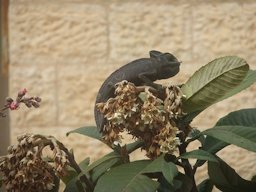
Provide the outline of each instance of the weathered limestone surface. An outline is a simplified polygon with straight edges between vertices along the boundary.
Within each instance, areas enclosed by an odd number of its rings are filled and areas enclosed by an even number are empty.
[[[81,126],[94,124],[93,110],[96,94],[101,84],[109,74],[120,66],[132,60],[142,57],[148,57],[148,50],[155,49],[173,53],[182,61],[181,72],[172,79],[172,83],[182,83],[200,67],[215,58],[225,55],[237,55],[246,59],[252,68],[256,69],[256,2],[251,0],[217,1],[211,0],[207,1],[169,1],[165,0],[155,1],[125,1],[57,0],[53,1],[47,0],[11,0],[9,16],[10,50],[10,96],[15,96],[18,90],[24,87],[28,89],[30,95],[37,95],[43,98],[42,106],[38,109],[30,110],[23,108],[11,114],[12,141],[14,142],[17,135],[23,132],[34,132],[55,135],[70,147],[74,148],[78,159],[82,159],[87,153],[95,159],[108,151],[102,145],[93,140],[73,134],[67,139],[64,132]],[[208,109],[194,121],[193,125],[203,129],[211,127],[221,117],[231,111],[249,107],[256,107],[256,87],[254,86],[245,91]],[[249,179],[256,171],[256,155],[235,147],[230,147],[219,153],[243,176]],[[199,171],[198,178],[206,177],[204,169]],[[168,84],[170,80],[163,82]]]

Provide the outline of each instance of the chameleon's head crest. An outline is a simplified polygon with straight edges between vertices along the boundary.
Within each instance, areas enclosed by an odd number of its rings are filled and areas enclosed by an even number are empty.
[[[153,50],[149,52],[150,56],[150,58],[154,58],[154,59],[158,60],[162,67],[161,68],[159,73],[161,73],[161,78],[168,78],[175,75],[179,72],[180,63],[175,56],[170,53],[164,53],[154,50]]]
[[[163,53],[159,51],[153,50],[149,52],[150,56],[150,58],[154,58],[160,61],[167,62],[175,62],[179,63],[179,62],[175,56],[169,53]]]
[[[155,58],[156,59],[160,57],[163,53],[155,50],[152,50],[149,52],[150,58]]]

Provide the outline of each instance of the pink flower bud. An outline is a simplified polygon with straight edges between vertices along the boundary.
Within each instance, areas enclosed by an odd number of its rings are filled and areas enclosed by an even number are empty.
[[[18,96],[21,97],[22,97],[27,93],[27,89],[26,88],[22,89],[22,90],[18,92]]]
[[[27,93],[27,89],[25,88],[21,91],[25,94]]]
[[[18,107],[20,105],[16,102],[12,102],[9,107],[11,110],[16,110]]]

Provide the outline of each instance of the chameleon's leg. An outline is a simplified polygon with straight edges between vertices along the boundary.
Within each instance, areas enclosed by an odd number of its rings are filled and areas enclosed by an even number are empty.
[[[145,85],[150,86],[157,90],[159,98],[162,98],[162,100],[165,96],[165,90],[164,86],[163,86],[160,84],[155,83],[150,80],[147,76],[155,74],[155,72],[151,72],[153,73],[145,73],[139,74],[139,76],[138,77],[143,81]]]
[[[150,86],[156,89],[157,90],[161,90],[163,88],[162,85],[152,82],[153,81],[149,79],[148,76],[156,74],[154,73],[156,72],[153,72],[149,73],[142,73],[137,76],[143,81],[145,85]]]

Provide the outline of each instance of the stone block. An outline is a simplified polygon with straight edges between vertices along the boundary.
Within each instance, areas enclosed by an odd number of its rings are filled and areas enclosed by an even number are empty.
[[[87,125],[95,125],[94,116],[94,107],[97,93],[101,85],[107,76],[111,73],[110,69],[115,70],[107,67],[102,67],[99,65],[82,66],[74,65],[63,65],[58,67],[57,78],[58,105],[58,125],[73,126],[78,126],[76,127]]]
[[[179,6],[164,2],[160,2],[158,3],[150,1],[143,1],[139,2],[112,3],[110,7],[109,18],[109,28],[110,50],[110,59],[122,63],[130,62],[134,58],[148,57],[148,51],[153,49],[160,50],[164,52],[171,52],[178,56],[183,60],[189,60],[191,57],[191,50],[192,46],[191,37],[190,7],[185,3]]]
[[[107,33],[106,12],[104,7],[96,4],[74,3],[63,2],[61,5],[57,3],[37,1],[39,2],[25,2],[21,3],[14,1],[10,4],[9,24],[10,38],[10,54],[19,54],[21,60],[23,56],[32,55],[35,57],[39,56],[56,57],[61,58],[64,60],[76,60],[79,64],[87,62],[91,60],[96,61],[103,60],[107,53]]]
[[[256,19],[251,15],[255,15],[255,3],[249,3],[244,5],[235,0],[234,2],[205,3],[201,3],[194,5],[192,13],[193,21],[192,29],[193,33],[193,58],[199,61],[207,62],[217,57],[228,55],[234,55],[241,56],[248,60],[251,59],[252,49],[255,49],[256,45],[254,35],[251,34],[255,32],[255,25]]]

